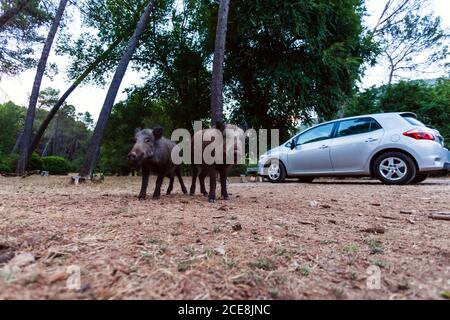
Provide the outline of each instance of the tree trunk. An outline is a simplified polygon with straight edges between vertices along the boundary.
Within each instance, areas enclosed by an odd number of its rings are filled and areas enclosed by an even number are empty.
[[[389,72],[388,85],[389,87],[392,83],[394,74],[394,66],[390,66],[389,68]]]
[[[14,154],[19,148],[21,140],[23,133],[21,132],[19,133],[18,134],[18,135],[16,139],[16,141],[12,149],[11,154]]]
[[[222,121],[223,115],[223,68],[225,45],[227,28],[227,24],[230,0],[221,0],[219,6],[217,26],[216,33],[214,54],[212,75],[211,88],[211,109],[212,125],[214,126],[217,122]]]
[[[68,0],[61,0],[58,7],[55,18],[49,31],[37,68],[36,75],[34,81],[25,122],[20,150],[20,157],[17,166],[16,173],[19,175],[24,175],[29,157],[28,151],[33,129],[33,125],[38,97],[42,80],[51,48],[57,31],[67,4]]]
[[[37,147],[40,141],[48,126],[60,108],[66,100],[70,95],[89,74],[102,62],[107,59],[113,50],[122,42],[123,38],[119,38],[111,44],[109,48],[102,53],[97,59],[90,64],[87,68],[74,82],[59,99],[49,112],[44,120],[36,132],[34,136],[28,152],[30,156]]]
[[[140,19],[132,36],[129,40],[127,47],[118,65],[107,94],[95,128],[87,150],[86,157],[79,175],[83,177],[91,176],[100,150],[100,146],[107,123],[116,97],[127,68],[133,54],[137,46],[140,37],[144,31],[150,14],[154,9],[156,0],[152,0],[148,4]]]
[[[0,30],[7,24],[10,19],[11,19],[27,6],[31,1],[32,0],[19,0],[16,6],[13,7],[8,10],[1,16],[0,17]]]

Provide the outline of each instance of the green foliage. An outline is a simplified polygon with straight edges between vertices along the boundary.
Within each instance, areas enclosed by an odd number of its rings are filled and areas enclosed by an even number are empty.
[[[18,155],[16,154],[6,154],[8,155],[2,154],[0,152],[0,172],[13,172],[16,166],[17,161],[18,159]]]
[[[433,13],[427,12],[427,1],[419,0],[410,0],[405,2],[404,8],[395,14],[384,24],[375,37],[384,58],[381,62],[389,68],[388,82],[390,85],[395,78],[401,78],[403,71],[420,71],[427,70],[429,73],[434,67],[437,71],[444,69],[444,65],[448,56],[448,30],[443,29],[441,25],[441,18],[433,16]]]
[[[38,98],[38,104],[39,108],[51,108],[55,105],[59,98],[60,92],[59,90],[49,87],[46,88],[40,91]]]
[[[308,120],[315,111],[323,120],[333,117],[345,99],[351,95],[355,82],[358,78],[361,65],[372,54],[374,46],[369,38],[365,38],[361,21],[364,11],[361,0],[340,0],[331,2],[327,0],[277,1],[269,0],[231,2],[227,39],[225,75],[226,113],[230,120],[246,127],[282,128],[282,137],[301,120]],[[159,2],[146,31],[132,59],[132,67],[148,74],[143,87],[130,89],[140,91],[144,98],[159,106],[164,117],[170,120],[171,126],[192,129],[192,121],[209,119],[210,97],[210,69],[217,19],[217,2],[195,0],[183,1],[182,7],[169,0]],[[75,78],[98,54],[106,46],[121,38],[128,38],[145,3],[141,0],[118,2],[99,0],[92,0],[82,8],[86,14],[84,25],[99,31],[96,35],[82,35],[77,39],[66,38],[59,44],[59,51],[70,55],[74,61],[69,69],[70,77]],[[123,49],[124,42],[94,72],[88,80],[101,84],[107,80]]]
[[[38,153],[34,152],[33,152],[29,162],[28,163],[27,170],[42,170],[43,164],[43,162],[41,158]]]
[[[130,93],[127,100],[116,104],[113,109],[106,129],[102,146],[99,170],[109,174],[128,174],[129,170],[126,160],[126,156],[132,148],[134,141],[135,130],[142,126],[150,128],[157,125],[162,125],[164,128],[164,135],[169,137],[172,130],[171,122],[164,111],[164,105],[148,100],[146,90],[135,90]]]
[[[363,13],[362,3],[358,0],[321,1],[313,0],[291,1],[257,0],[259,1],[235,1],[231,3],[227,44],[226,69],[225,77],[228,87],[228,95],[232,101],[237,101],[232,107],[231,114],[233,121],[248,127],[281,128],[281,139],[286,138],[287,131],[297,125],[298,120],[309,121],[313,112],[317,113],[320,119],[329,119],[335,116],[343,101],[350,96],[355,83],[358,78],[361,64],[370,56],[373,46],[369,39],[364,38],[361,20]]]
[[[441,79],[430,85],[423,81],[404,81],[391,85],[371,88],[363,92],[356,94],[350,102],[345,110],[345,116],[351,116],[365,114],[384,112],[403,112],[407,111],[416,113],[422,122],[439,130],[448,145],[450,138],[450,79]]]
[[[39,29],[51,20],[51,14],[48,13],[53,11],[54,4],[50,0],[40,1],[34,0],[29,3],[8,21],[4,27],[0,29],[1,36],[0,57],[0,75],[16,75],[21,72],[34,66],[35,62],[34,55],[34,46],[41,43],[43,39],[39,34]],[[18,5],[19,1],[15,0],[2,0],[0,3],[0,11],[2,14],[14,8]]]
[[[7,102],[9,103],[0,104],[0,153],[7,154],[11,152],[14,145],[16,141],[17,136],[20,130],[23,125],[25,110],[11,102]]]
[[[70,172],[72,168],[69,162],[64,158],[56,156],[50,156],[46,157],[42,157],[43,166],[43,170],[48,172],[53,175],[66,175]]]

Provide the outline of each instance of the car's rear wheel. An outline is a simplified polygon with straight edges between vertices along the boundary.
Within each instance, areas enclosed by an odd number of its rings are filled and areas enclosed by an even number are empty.
[[[314,177],[299,177],[298,180],[301,183],[311,183],[314,179]]]
[[[417,174],[414,179],[409,183],[413,184],[417,184],[422,182],[426,180],[429,176],[428,174]]]
[[[388,152],[383,154],[377,158],[374,164],[374,174],[379,180],[385,184],[394,185],[402,185],[407,184],[415,178],[416,174],[416,167],[412,159],[408,156],[400,152]]]
[[[271,160],[271,161],[268,168],[268,176],[267,176],[270,182],[275,183],[279,183],[284,181],[286,177],[286,171],[283,164],[278,160],[274,159],[275,160]]]

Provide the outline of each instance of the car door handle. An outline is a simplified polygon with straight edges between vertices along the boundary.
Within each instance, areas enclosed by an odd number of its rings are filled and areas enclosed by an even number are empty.
[[[328,145],[323,145],[318,149],[327,149],[328,147]]]
[[[374,142],[378,140],[379,139],[374,138],[370,138],[365,141],[366,142]]]

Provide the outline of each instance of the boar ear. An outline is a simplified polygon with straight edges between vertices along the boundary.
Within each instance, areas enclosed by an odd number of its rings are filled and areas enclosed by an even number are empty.
[[[155,140],[160,140],[163,135],[163,127],[159,126],[153,129],[153,133]]]
[[[219,121],[217,121],[215,126],[216,128],[217,129],[222,132],[224,132],[225,128],[225,126],[223,122]]]
[[[143,129],[139,128],[136,128],[134,132],[135,134],[135,135]]]

